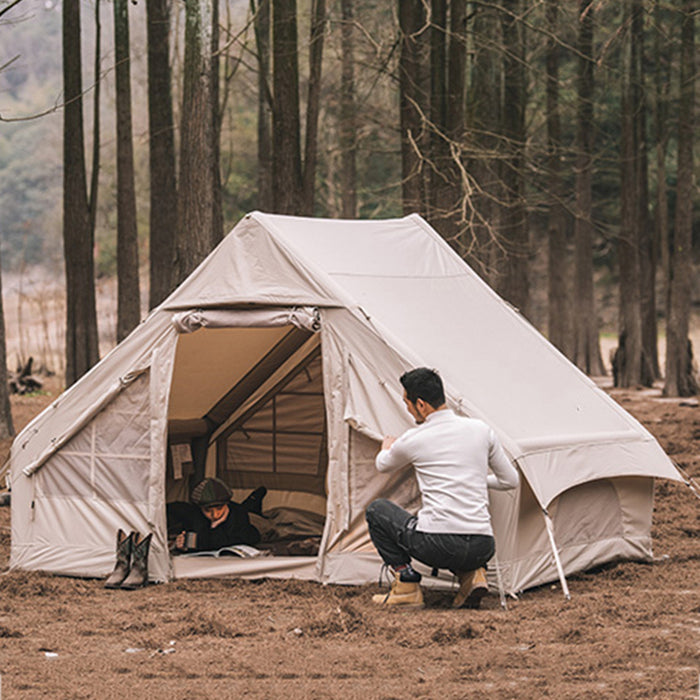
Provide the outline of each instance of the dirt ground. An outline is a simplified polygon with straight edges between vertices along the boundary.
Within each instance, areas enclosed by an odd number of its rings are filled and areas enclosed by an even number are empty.
[[[15,698],[293,698],[374,698],[384,700],[410,698],[699,698],[700,657],[700,502],[683,484],[658,483],[653,535],[656,561],[651,564],[623,562],[569,578],[572,600],[566,603],[558,585],[528,591],[502,611],[497,596],[486,597],[481,610],[450,610],[450,594],[427,591],[425,611],[402,613],[374,609],[368,599],[378,586],[345,587],[288,581],[189,580],[131,592],[103,590],[102,582],[7,571],[10,541],[10,507],[0,509],[0,698]],[[660,391],[611,391],[613,397],[646,425],[687,473],[700,481],[700,407],[660,398]],[[19,428],[54,397],[45,395],[13,399],[16,424]],[[0,446],[2,458],[9,447],[8,440]]]

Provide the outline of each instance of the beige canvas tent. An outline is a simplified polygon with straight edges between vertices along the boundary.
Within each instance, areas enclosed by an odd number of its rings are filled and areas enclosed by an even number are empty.
[[[363,509],[375,497],[387,497],[412,510],[418,506],[418,493],[410,470],[391,476],[376,473],[373,462],[381,435],[398,434],[410,426],[397,378],[406,369],[424,364],[441,370],[451,407],[459,413],[482,418],[492,425],[524,477],[519,490],[491,494],[502,589],[513,593],[616,558],[650,559],[654,478],[681,478],[652,436],[566,359],[479,278],[419,216],[379,221],[347,221],[295,218],[254,213],[246,216],[190,277],[124,341],[40,415],[16,438],[11,452],[12,522],[11,567],[100,577],[112,570],[117,527],[154,533],[149,569],[154,580],[199,576],[296,577],[351,585],[376,580],[380,562],[367,535]],[[317,555],[281,555],[250,559],[171,557],[167,551],[165,501],[186,497],[192,481],[206,474],[221,476],[241,495],[261,483],[269,488],[265,506],[315,514],[323,524]]]

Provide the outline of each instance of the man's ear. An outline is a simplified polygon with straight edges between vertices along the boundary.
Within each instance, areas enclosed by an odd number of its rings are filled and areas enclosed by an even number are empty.
[[[426,402],[421,398],[417,398],[415,404],[416,409],[421,416],[423,417],[426,406]]]

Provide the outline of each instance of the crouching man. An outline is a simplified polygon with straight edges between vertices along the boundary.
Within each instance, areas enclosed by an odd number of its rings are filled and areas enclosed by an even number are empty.
[[[376,458],[376,468],[381,472],[393,472],[409,465],[414,468],[423,504],[416,517],[386,499],[374,500],[367,509],[366,516],[372,541],[384,561],[395,572],[390,593],[373,596],[374,603],[394,606],[422,607],[421,575],[411,567],[412,557],[432,568],[450,569],[457,577],[460,585],[452,607],[478,607],[487,590],[484,566],[494,553],[495,546],[488,504],[488,489],[507,490],[515,488],[519,482],[518,473],[508,459],[490,427],[480,420],[457,416],[446,405],[442,380],[434,370],[419,367],[400,376],[406,408],[418,425],[397,438],[386,437]]]

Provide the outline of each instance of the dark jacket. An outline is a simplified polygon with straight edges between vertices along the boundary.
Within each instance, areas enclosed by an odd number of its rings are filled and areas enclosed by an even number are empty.
[[[231,500],[228,504],[229,513],[226,519],[215,528],[211,528],[211,523],[202,512],[200,508],[191,503],[179,502],[167,504],[168,532],[174,534],[178,534],[183,531],[193,532],[197,534],[195,551],[210,551],[236,544],[256,545],[260,540],[260,532],[250,523],[248,509]]]

